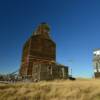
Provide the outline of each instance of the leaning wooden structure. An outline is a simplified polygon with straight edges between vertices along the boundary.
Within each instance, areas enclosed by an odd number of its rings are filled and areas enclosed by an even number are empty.
[[[20,70],[19,73],[21,78],[22,76],[22,79],[30,79],[34,81],[48,80],[59,79],[64,79],[68,78],[68,67],[61,64],[57,64],[56,61],[56,46],[55,42],[51,39],[50,34],[50,29],[48,25],[49,24],[43,23],[42,23],[37,27],[36,31],[34,31],[32,35],[25,43],[23,47],[22,58]]]

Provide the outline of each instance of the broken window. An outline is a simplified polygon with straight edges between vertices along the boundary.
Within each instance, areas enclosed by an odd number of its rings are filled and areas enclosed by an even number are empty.
[[[52,66],[48,66],[49,73],[52,75]]]

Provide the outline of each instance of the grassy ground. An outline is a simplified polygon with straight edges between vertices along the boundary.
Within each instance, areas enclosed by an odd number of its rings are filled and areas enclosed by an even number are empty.
[[[90,79],[79,79],[75,81],[63,80],[57,80],[49,82],[45,82],[44,80],[44,82],[32,83],[24,83],[8,84],[0,84],[0,100],[100,100],[100,80]]]

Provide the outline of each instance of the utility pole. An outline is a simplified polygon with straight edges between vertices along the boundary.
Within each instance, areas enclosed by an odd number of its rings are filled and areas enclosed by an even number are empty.
[[[72,68],[69,68],[69,75],[71,78],[73,73],[72,72]],[[68,60],[68,62],[73,63],[73,62],[72,58],[71,60]]]
[[[72,68],[70,69],[71,73],[70,72],[71,76],[72,78]]]

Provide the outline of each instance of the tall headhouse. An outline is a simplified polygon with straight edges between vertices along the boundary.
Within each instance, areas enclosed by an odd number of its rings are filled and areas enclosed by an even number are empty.
[[[100,49],[95,49],[93,52],[93,58],[94,70],[94,74],[95,78],[100,78]]]

